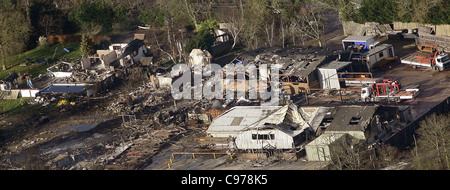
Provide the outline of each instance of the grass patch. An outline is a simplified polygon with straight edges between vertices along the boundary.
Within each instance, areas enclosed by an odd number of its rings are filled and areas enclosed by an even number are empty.
[[[7,77],[11,73],[15,72],[21,74],[28,73],[35,77],[41,74],[46,73],[46,69],[51,66],[55,64],[57,61],[62,60],[60,61],[75,62],[81,58],[80,44],[55,44],[44,47],[38,47],[18,55],[12,56],[6,59],[6,64],[7,70],[0,70],[0,79]],[[41,58],[44,58],[48,60],[48,64],[43,63],[37,64],[34,61]],[[65,48],[71,51],[68,53],[62,49]],[[25,63],[27,66],[20,66],[21,63]],[[59,49],[55,52],[55,49]]]
[[[0,100],[0,113],[11,114],[17,113],[18,112],[22,110],[25,106],[23,105],[24,103],[25,102],[31,99],[32,98],[26,98],[22,97],[14,100]]]

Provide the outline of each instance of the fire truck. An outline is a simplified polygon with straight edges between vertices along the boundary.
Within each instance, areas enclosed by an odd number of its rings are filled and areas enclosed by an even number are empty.
[[[416,87],[404,89],[405,90],[401,89],[401,85],[399,84],[398,80],[394,79],[378,79],[374,84],[361,88],[361,100],[365,102],[376,102],[385,100],[399,102],[403,100],[414,99],[417,95],[420,90]]]

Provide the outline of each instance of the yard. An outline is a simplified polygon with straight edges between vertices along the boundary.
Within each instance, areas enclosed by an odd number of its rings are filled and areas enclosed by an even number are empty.
[[[80,48],[80,44],[74,44],[55,44],[43,47],[37,47],[24,53],[9,57],[6,61],[6,66],[7,70],[0,70],[0,79],[4,79],[6,77],[11,73],[15,72],[19,74],[29,73],[31,75],[35,77],[41,74],[46,73],[46,69],[54,64],[59,60],[64,61],[71,62],[79,60],[81,57]],[[36,63],[35,61],[42,58],[47,59],[49,63]],[[70,52],[67,52],[62,48],[66,48]]]

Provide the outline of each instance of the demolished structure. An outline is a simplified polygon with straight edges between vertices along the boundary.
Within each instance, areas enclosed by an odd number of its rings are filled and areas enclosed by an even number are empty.
[[[300,143],[305,140],[301,134],[305,131],[305,122],[297,112],[297,106],[292,104],[284,106],[237,106],[232,108],[216,118],[213,121],[206,132],[208,136],[222,138],[227,137],[231,137],[234,139],[229,143],[230,148],[242,150],[269,149],[275,149],[290,150],[295,148],[295,145]]]
[[[193,68],[196,65],[198,65],[202,67],[206,65],[211,64],[212,56],[207,50],[195,49],[193,49],[189,55],[187,64],[188,62],[189,67]]]
[[[211,141],[213,146],[218,146],[234,150],[247,152],[252,151],[286,151],[297,152],[305,150],[310,161],[330,161],[330,147],[333,147],[333,143],[343,140],[351,140],[356,143],[361,144],[370,148],[379,144],[396,132],[397,128],[405,125],[411,121],[411,112],[408,106],[385,106],[381,105],[365,106],[337,106],[333,107],[317,106],[300,106],[299,108],[294,104],[290,104],[283,106],[237,106],[230,109],[213,120],[206,132]],[[214,142],[214,137],[218,140]],[[228,141],[223,140],[228,137]]]
[[[65,62],[60,62],[55,65],[48,68],[47,71],[51,81],[47,86],[41,89],[37,95],[65,93],[77,93],[86,92],[85,95],[92,96],[100,92],[106,91],[117,83],[117,79],[123,76],[128,75],[131,71],[130,67],[138,62],[146,56],[147,50],[143,41],[138,39],[135,39],[128,43],[116,43],[111,45],[108,50],[97,50],[97,54],[88,57],[84,56],[81,59],[80,64],[77,64]]]
[[[257,65],[266,64],[269,66],[273,64],[281,64],[280,73],[270,73],[269,81],[274,75],[278,75],[280,86],[289,94],[298,94],[301,92],[315,90],[319,88],[319,81],[316,70],[319,65],[328,63],[337,58],[337,54],[323,50],[317,51],[309,49],[293,48],[258,48],[260,49],[251,50],[243,53],[231,63],[244,64],[244,66],[251,64]]]
[[[39,89],[36,89],[33,85],[31,81],[30,77],[28,73],[21,75],[14,72],[15,73],[10,73],[5,79],[1,80],[0,81],[0,99],[16,99],[22,97],[36,97],[36,95],[39,91]]]
[[[135,39],[128,43],[115,43],[111,44],[107,50],[97,50],[96,54],[92,56],[84,57],[81,60],[81,64],[83,69],[88,69],[93,66],[96,66],[96,69],[104,69],[108,71],[114,71],[114,69],[125,68],[135,63],[139,62],[142,57],[146,57],[147,52],[148,52],[144,42],[139,39]]]

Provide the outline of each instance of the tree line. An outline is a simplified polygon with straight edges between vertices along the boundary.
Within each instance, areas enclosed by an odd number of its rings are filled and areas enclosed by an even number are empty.
[[[449,12],[450,1],[438,0],[363,0],[361,4],[357,4],[350,0],[1,0],[0,5],[0,55],[2,59],[11,55],[36,47],[39,36],[45,36],[61,34],[79,34],[84,35],[83,40],[98,34],[132,30],[138,25],[149,25],[163,29],[167,32],[167,39],[163,44],[171,49],[176,49],[176,41],[187,41],[177,31],[181,28],[190,28],[195,29],[203,22],[229,23],[230,32],[234,39],[233,49],[238,46],[248,49],[252,49],[265,46],[294,47],[299,46],[307,46],[309,40],[320,46],[324,44],[324,30],[327,28],[325,14],[333,10],[339,13],[339,20],[352,20],[358,22],[375,22],[386,23],[395,21],[428,23],[437,24],[450,24]],[[199,42],[189,42],[194,44]]]
[[[450,1],[442,0],[363,0],[360,5],[356,4],[349,0],[324,0],[330,4],[334,4],[334,8],[339,11],[342,19],[348,21],[354,21],[359,23],[368,22],[391,23],[396,21],[403,22],[415,22],[431,24],[450,24]]]

